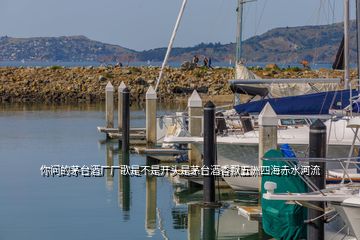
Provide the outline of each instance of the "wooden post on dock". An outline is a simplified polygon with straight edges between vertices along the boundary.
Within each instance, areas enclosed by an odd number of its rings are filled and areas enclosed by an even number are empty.
[[[325,158],[326,154],[327,132],[325,124],[321,120],[317,119],[310,127],[309,146],[309,158]],[[322,240],[325,238],[324,223],[324,218],[320,218],[308,224],[308,240]],[[320,170],[320,176],[311,176],[310,179],[319,190],[325,189],[326,183],[326,178],[325,174],[326,170],[326,162],[310,162],[310,169],[313,169],[313,166],[318,166]],[[319,211],[309,207],[308,214],[308,219],[313,219],[317,218],[325,212],[323,211]],[[325,207],[324,202],[312,202],[312,204],[322,209],[326,208]]]
[[[130,92],[128,88],[126,88],[122,91],[123,99],[123,104],[122,123],[122,154],[124,159],[128,158],[129,151],[130,147],[129,148],[130,142]]]
[[[123,99],[122,94],[123,90],[127,87],[126,86],[123,81],[122,81],[118,88],[118,124],[119,132],[122,131],[122,120],[123,104]]]
[[[156,106],[157,98],[156,92],[152,86],[150,86],[146,93],[146,137],[147,143],[151,145],[155,145],[157,141],[157,125],[156,114],[157,110]]]
[[[109,128],[113,128],[114,126],[114,88],[110,81],[109,81],[106,86],[105,91],[106,110],[106,127]]]
[[[188,100],[188,104],[189,126],[189,131],[190,135],[194,137],[194,136],[199,137],[201,136],[202,126],[202,101],[199,95],[195,89],[192,94]],[[188,153],[189,159],[189,164],[192,165],[200,166],[202,165],[201,154],[201,150],[197,148],[194,144],[189,144],[189,149],[190,149]]]
[[[277,115],[272,107],[269,103],[266,103],[265,107],[264,107],[259,116],[259,167],[263,166],[262,165],[262,159],[264,155],[268,150],[273,149],[277,149],[277,142],[278,144],[277,133],[278,119]],[[259,177],[259,190],[261,193],[261,177]]]
[[[216,146],[215,123],[215,105],[210,101],[205,104],[204,109],[204,131],[203,129],[204,135],[204,166],[209,169],[209,175],[204,176],[204,183],[203,187],[204,193],[204,204],[215,204],[215,178],[212,173],[213,165],[215,165],[216,153]]]

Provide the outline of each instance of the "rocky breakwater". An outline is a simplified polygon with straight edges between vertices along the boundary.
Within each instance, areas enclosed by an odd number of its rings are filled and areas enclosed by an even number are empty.
[[[132,101],[144,101],[145,94],[149,85],[154,85],[159,73],[159,67],[128,67],[124,68],[116,67],[80,67],[66,68],[55,66],[51,67],[39,68],[30,67],[24,68],[6,67],[0,68],[0,102],[30,102],[53,103],[96,102],[103,101],[105,97],[104,90],[106,84],[109,80],[117,89],[122,80],[130,88]],[[174,101],[182,99],[196,89],[206,96],[222,96],[231,94],[227,81],[233,78],[234,73],[233,69],[227,68],[217,68],[213,69],[203,68],[192,68],[188,69],[174,68],[166,68],[158,90],[158,96],[161,101]],[[298,69],[280,69],[275,67],[271,69],[254,68],[253,71],[262,78],[301,78],[324,77],[341,77],[341,73],[323,69],[315,71]]]

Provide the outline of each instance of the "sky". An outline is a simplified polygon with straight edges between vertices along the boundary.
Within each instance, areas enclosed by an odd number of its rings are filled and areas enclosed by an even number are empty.
[[[167,46],[181,5],[183,0],[0,0],[0,36],[23,37],[43,37],[54,36],[83,35],[95,40],[118,45],[137,50],[144,50]],[[263,33],[275,27],[298,26],[303,25],[326,24],[342,21],[343,15],[342,0],[257,0],[257,1],[245,3],[244,15],[244,39]],[[225,43],[234,42],[236,34],[236,10],[237,0],[188,0],[188,2],[174,46],[187,47],[201,43],[218,42]],[[354,18],[354,6],[351,6],[352,18]]]

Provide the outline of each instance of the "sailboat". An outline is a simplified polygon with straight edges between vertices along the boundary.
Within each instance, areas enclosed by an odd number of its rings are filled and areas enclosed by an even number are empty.
[[[249,166],[257,165],[258,153],[259,133],[255,126],[256,124],[255,117],[246,116],[245,119],[237,114],[248,113],[255,115],[259,113],[267,103],[271,104],[277,114],[287,115],[279,119],[278,140],[279,144],[284,143],[292,144],[296,150],[301,151],[306,150],[308,144],[309,128],[312,119],[319,118],[323,118],[329,130],[328,134],[329,156],[336,157],[340,157],[346,155],[351,147],[354,134],[352,129],[346,127],[349,118],[340,118],[332,119],[330,110],[337,109],[343,110],[346,107],[351,110],[359,111],[358,104],[352,105],[352,96],[358,96],[358,90],[327,91],[321,92],[317,88],[314,93],[303,94],[300,96],[290,96],[275,98],[268,97],[271,89],[264,87],[252,87],[256,85],[264,86],[267,83],[275,82],[283,85],[284,88],[299,83],[307,83],[313,91],[313,84],[321,81],[338,84],[341,79],[286,79],[262,80],[248,70],[241,62],[241,41],[237,41],[237,48],[236,75],[247,79],[235,80],[231,81],[231,85],[235,94],[244,93],[248,94],[259,95],[262,99],[244,103],[238,103],[240,98],[235,98],[235,116],[233,110],[223,114],[226,119],[222,121],[218,129],[217,144],[217,160],[219,165],[224,166],[236,165]],[[235,177],[224,177],[225,181],[236,190],[258,190],[258,181],[256,177],[247,178]],[[163,141],[169,143],[191,143],[201,151],[203,146],[203,139],[200,137],[186,137],[168,136]],[[238,121],[241,130],[229,127],[226,121],[232,123]],[[349,61],[345,61],[345,79],[348,79],[348,62]],[[242,6],[244,2],[239,0],[238,14],[241,13]],[[345,44],[345,53],[348,52],[348,45]],[[360,145],[358,138],[354,145]],[[345,20],[345,25],[347,25],[348,21]],[[296,114],[298,116],[287,116]],[[345,38],[346,43],[349,38]],[[344,54],[348,59],[348,54]]]

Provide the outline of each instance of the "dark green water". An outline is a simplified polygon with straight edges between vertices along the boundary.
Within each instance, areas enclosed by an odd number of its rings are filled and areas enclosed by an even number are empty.
[[[92,105],[67,106],[19,105],[0,105],[0,207],[1,211],[0,226],[0,239],[144,239],[148,238],[163,239],[259,239],[257,222],[248,221],[237,214],[237,210],[230,207],[231,202],[227,202],[223,208],[214,210],[205,210],[197,205],[188,204],[202,199],[202,191],[190,191],[170,178],[132,177],[119,177],[117,171],[113,177],[107,173],[101,178],[67,177],[41,177],[40,166],[53,164],[68,165],[119,165],[122,159],[117,152],[117,143],[103,143],[104,136],[96,131],[96,127],[104,125],[104,114],[102,106]],[[131,127],[141,127],[145,125],[144,113],[139,106],[133,106],[131,114]],[[146,157],[130,154],[130,164],[146,164]],[[184,109],[180,106],[170,106],[166,108],[161,108],[162,112],[167,112]]]

